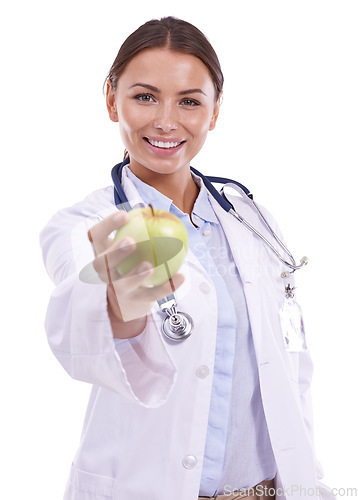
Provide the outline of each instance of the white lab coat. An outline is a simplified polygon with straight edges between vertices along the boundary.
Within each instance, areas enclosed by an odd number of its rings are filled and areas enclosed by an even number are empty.
[[[116,350],[107,311],[106,284],[86,284],[78,278],[79,270],[94,257],[86,235],[87,230],[104,216],[115,211],[112,186],[93,193],[82,202],[55,215],[41,233],[41,241],[46,267],[56,286],[49,303],[45,324],[50,346],[58,360],[73,378],[93,384],[84,424],[80,446],[72,465],[64,500],[197,500],[200,485],[214,367],[217,315],[217,299],[213,281],[190,250],[181,269],[187,279],[176,293],[179,309],[190,314],[194,318],[195,332],[184,341],[171,344],[163,338],[160,330],[163,316],[158,307],[154,307],[145,330],[139,337]],[[303,500],[335,499],[330,490],[318,480],[322,478],[322,469],[315,456],[310,386],[313,367],[309,352],[293,353],[284,350],[278,312],[284,296],[284,285],[280,275],[282,266],[256,237],[229,214],[210,196],[211,203],[227,237],[235,262],[241,275],[247,302],[259,373],[264,411],[278,471],[275,481],[281,499]],[[243,199],[232,197],[238,212],[267,234],[257,216]],[[139,197],[133,186],[129,200]],[[233,490],[241,485],[230,485]]]

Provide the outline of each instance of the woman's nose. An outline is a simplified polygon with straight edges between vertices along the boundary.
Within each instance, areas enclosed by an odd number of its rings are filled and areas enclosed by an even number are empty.
[[[178,128],[176,115],[176,111],[172,105],[168,104],[160,104],[157,109],[157,114],[154,121],[154,128],[159,129],[166,133],[170,132],[171,130],[175,130]]]

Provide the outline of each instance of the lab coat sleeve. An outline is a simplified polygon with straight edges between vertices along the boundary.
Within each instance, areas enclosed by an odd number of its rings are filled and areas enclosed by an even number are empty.
[[[107,287],[106,283],[92,284],[82,281],[79,276],[80,267],[94,259],[92,249],[87,237],[88,225],[92,226],[102,218],[115,210],[114,204],[110,202],[111,191],[107,190],[96,191],[82,202],[56,213],[41,232],[40,239],[45,266],[50,277],[56,286],[51,296],[46,314],[45,327],[50,347],[58,360],[69,374],[73,378],[112,390],[136,403],[149,408],[159,407],[167,400],[176,381],[177,371],[159,331],[153,316],[149,314],[145,329],[138,337],[128,342],[127,346],[116,349],[107,309]]]
[[[321,500],[332,500],[336,498],[329,487],[320,481],[324,477],[324,472],[321,464],[318,460],[316,456],[314,437],[314,420],[312,400],[311,389],[311,385],[314,368],[313,361],[309,350],[299,353],[298,383],[303,417],[305,425],[314,455],[316,466],[316,472]],[[259,206],[275,232],[284,244],[286,244],[280,229],[277,223],[270,213],[263,207]],[[290,284],[294,285],[293,280]]]

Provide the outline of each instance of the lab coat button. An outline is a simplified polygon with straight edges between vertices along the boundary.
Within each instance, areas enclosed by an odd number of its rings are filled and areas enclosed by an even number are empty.
[[[201,379],[204,379],[209,375],[210,371],[207,365],[202,365],[197,368],[196,373],[197,377]]]
[[[186,455],[188,456],[185,456],[182,462],[183,466],[187,469],[192,469],[196,466],[197,462],[197,460],[195,456],[191,455]]]
[[[204,236],[209,236],[211,233],[211,231],[207,230],[206,229],[203,233]]]
[[[201,284],[200,282],[199,288],[202,293],[207,294],[210,292],[210,285],[206,282],[202,282]]]

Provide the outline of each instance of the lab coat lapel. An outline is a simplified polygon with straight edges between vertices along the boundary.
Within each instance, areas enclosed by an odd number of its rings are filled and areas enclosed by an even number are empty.
[[[235,263],[239,271],[243,283],[255,283],[257,278],[257,273],[255,267],[255,256],[256,248],[253,234],[242,225],[239,221],[235,221],[233,216],[222,209],[215,199],[211,197],[212,205],[224,231],[230,246]]]
[[[258,252],[261,251],[261,247],[258,243],[253,234],[238,221],[235,222],[234,217],[223,209],[214,198],[210,194],[210,201],[224,231],[227,239],[237,268],[243,283],[251,326],[256,355],[258,362],[261,362],[262,324],[262,312],[259,279]]]

